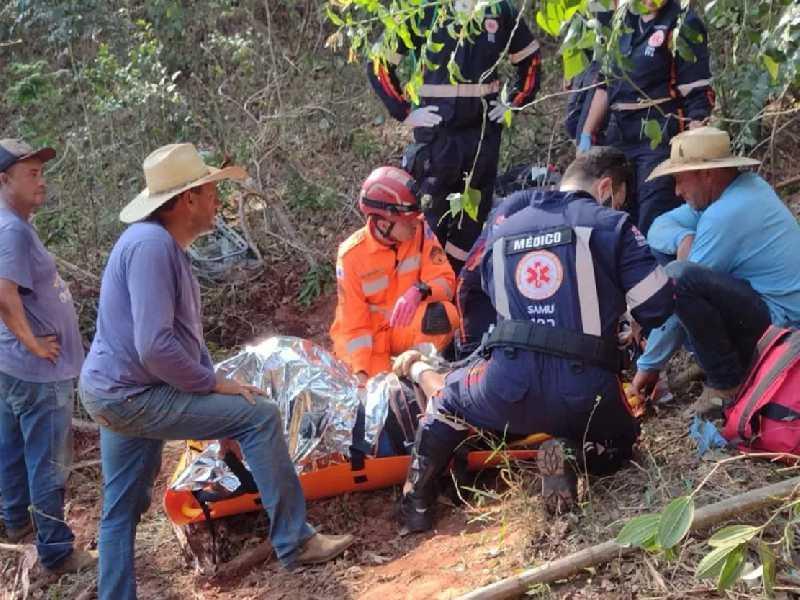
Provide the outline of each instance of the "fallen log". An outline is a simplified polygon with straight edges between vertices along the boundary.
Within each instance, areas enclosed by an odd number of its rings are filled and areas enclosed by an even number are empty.
[[[613,539],[571,554],[460,596],[458,600],[497,600],[515,598],[525,594],[532,585],[547,583],[567,578],[586,568],[607,562],[613,559],[638,552],[640,548],[622,546]],[[702,507],[695,511],[690,531],[701,530],[738,516],[777,504],[798,493],[800,486],[800,477],[795,477],[785,481],[760,488]]]
[[[18,544],[0,543],[0,550],[10,551],[9,552],[21,553],[23,554],[31,550],[35,551],[35,547],[31,544]]]

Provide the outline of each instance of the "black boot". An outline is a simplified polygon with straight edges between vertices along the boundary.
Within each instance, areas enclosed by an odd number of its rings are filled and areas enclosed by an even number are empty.
[[[466,433],[443,426],[447,431],[438,432],[438,427],[429,428],[425,425],[421,425],[417,432],[407,479],[403,489],[403,493],[400,504],[400,516],[408,531],[414,533],[427,531],[433,528],[435,507],[438,494],[438,480],[447,468],[455,449],[465,437]],[[437,433],[445,433],[441,438]]]
[[[577,455],[575,445],[565,439],[556,438],[545,441],[538,449],[537,463],[542,479],[542,497],[545,507],[550,514],[562,514],[572,509],[577,500]]]

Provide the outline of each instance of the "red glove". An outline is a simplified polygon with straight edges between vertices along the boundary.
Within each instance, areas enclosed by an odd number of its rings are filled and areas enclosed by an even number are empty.
[[[412,323],[413,317],[423,298],[421,290],[416,286],[411,286],[395,303],[389,323],[390,327],[405,327]]]

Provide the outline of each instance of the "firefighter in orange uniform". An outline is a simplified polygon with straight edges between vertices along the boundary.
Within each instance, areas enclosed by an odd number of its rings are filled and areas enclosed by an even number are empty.
[[[416,183],[409,173],[394,167],[380,167],[372,172],[362,186],[358,205],[367,218],[367,224],[355,232],[339,246],[337,261],[338,302],[335,319],[330,331],[336,356],[348,364],[362,382],[378,373],[390,370],[390,357],[428,341],[441,351],[449,344],[459,323],[457,310],[452,301],[455,287],[455,275],[438,240],[422,218]]]

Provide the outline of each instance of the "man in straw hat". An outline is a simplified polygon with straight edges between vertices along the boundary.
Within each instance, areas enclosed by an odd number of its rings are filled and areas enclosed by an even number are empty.
[[[278,409],[258,388],[216,376],[203,338],[199,287],[185,250],[198,237],[213,230],[218,205],[217,181],[246,178],[242,167],[213,168],[206,165],[192,144],[174,144],[157,149],[143,161],[147,187],[121,211],[120,220],[131,224],[116,243],[103,275],[98,312],[97,332],[81,374],[80,391],[85,408],[100,425],[104,483],[104,502],[99,539],[100,561],[99,598],[119,600],[135,598],[134,557],[135,525],[150,502],[165,439],[233,439],[238,443],[251,470],[270,521],[270,540],[281,563],[286,567],[329,560],[343,552],[353,542],[352,535],[328,536],[317,533],[307,522],[303,493],[287,450]]]
[[[52,148],[34,149],[18,139],[0,140],[0,492],[7,540],[18,543],[34,531],[31,516],[36,527],[36,545],[40,561],[46,570],[58,574],[75,571],[95,564],[97,556],[74,548],[74,536],[64,519],[64,498],[72,451],[71,423],[75,383],[84,357],[76,314],[68,288],[58,273],[54,259],[47,251],[30,222],[31,217],[45,202],[46,192],[42,165],[56,156]]]
[[[797,258],[800,254],[800,226],[769,184],[755,173],[743,172],[739,168],[760,164],[756,160],[732,155],[728,133],[715,128],[704,127],[680,134],[673,139],[670,158],[656,167],[649,178],[674,176],[678,195],[687,203],[657,218],[649,232],[648,241],[653,250],[679,259],[668,266],[667,271],[676,281],[675,315],[661,328],[653,331],[644,354],[639,360],[633,387],[642,395],[657,381],[659,371],[684,341],[688,340],[707,376],[707,387],[693,410],[701,414],[718,414],[721,407],[735,396],[760,337],[771,323],[781,326],[800,326],[800,271],[797,267]]]

